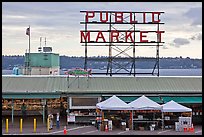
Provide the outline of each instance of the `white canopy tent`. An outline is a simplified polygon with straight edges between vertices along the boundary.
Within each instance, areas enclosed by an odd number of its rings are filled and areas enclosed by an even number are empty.
[[[128,104],[132,109],[133,110],[160,110],[162,109],[162,106],[152,100],[148,98],[144,95],[142,95],[142,96]],[[133,125],[134,127],[133,122],[133,111],[132,112],[132,126],[134,129]]]
[[[131,110],[131,107],[122,100],[116,96],[114,94],[113,96],[107,99],[106,100],[96,104],[96,108],[101,109],[101,113],[103,110]]]
[[[102,102],[96,104],[96,107],[102,110],[131,110],[131,107],[122,100],[116,96],[114,94],[113,96]]]
[[[133,110],[161,110],[162,108],[162,106],[150,99],[143,95],[142,96],[128,104],[132,109]]]
[[[192,109],[184,106],[180,104],[179,104],[176,102],[172,100],[168,102],[160,106],[162,106],[162,124],[163,126],[162,127],[164,128],[164,112],[191,112],[191,120],[192,118]]]
[[[184,106],[180,104],[179,104],[176,102],[172,100],[162,105],[162,112],[191,112],[192,110],[193,109]]]

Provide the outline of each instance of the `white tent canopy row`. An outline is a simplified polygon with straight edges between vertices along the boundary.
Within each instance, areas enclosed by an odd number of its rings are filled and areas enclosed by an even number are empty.
[[[188,108],[177,103],[172,100],[171,101],[166,103],[167,104],[160,105],[157,103],[153,101],[145,96],[144,95],[135,100],[128,104],[123,101],[119,98],[117,96],[113,95],[113,96],[102,102],[96,104],[96,107],[102,110],[161,110],[163,112],[190,112],[193,110],[190,108]]]
[[[177,103],[172,100],[171,101],[166,103],[167,104],[159,105],[159,104],[144,96],[144,95],[135,100],[128,104],[123,101],[119,98],[117,96],[113,95],[113,96],[102,102],[96,104],[96,107],[102,110],[138,110],[161,110],[162,114],[162,129],[164,129],[164,112],[192,112],[192,109],[188,108]],[[132,127],[134,126],[133,123],[133,114],[132,117]]]

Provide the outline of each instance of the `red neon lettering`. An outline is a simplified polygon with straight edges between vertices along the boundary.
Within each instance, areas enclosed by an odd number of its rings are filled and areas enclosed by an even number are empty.
[[[157,35],[158,35],[158,39],[157,42],[161,42],[161,33],[164,33],[164,31],[156,31]]]
[[[115,22],[118,23],[122,23],[123,21],[123,12],[115,12]]]
[[[93,18],[95,16],[95,12],[93,11],[86,11],[86,21],[87,23],[89,18]],[[92,15],[89,14],[90,12],[91,14]]]
[[[88,42],[90,42],[90,31],[87,31],[87,32],[84,36],[84,32],[83,31],[79,31],[81,32],[81,42],[83,42],[83,37],[86,43],[87,42],[87,38],[88,38]]]
[[[99,30],[96,40],[97,43],[98,41],[98,39],[101,38],[103,39],[103,42],[106,42],[102,32],[100,31]]]
[[[137,21],[132,19],[132,12],[130,12],[130,23],[137,23]],[[135,12],[133,15],[135,16]]]
[[[119,32],[117,31],[111,31],[111,42],[113,42],[113,37],[116,37],[117,42],[119,42],[118,35],[119,37]],[[115,34],[117,35],[114,35]]]
[[[102,18],[102,16],[103,14],[101,10],[100,15],[100,21],[103,22],[107,22],[108,20],[108,12],[106,12],[105,19],[104,21]]]
[[[126,43],[128,41],[128,37],[130,37],[132,43],[133,41],[134,43],[131,33],[132,35],[133,31],[130,31],[128,35],[128,32],[126,32],[125,39]]]
[[[159,23],[160,21],[159,17],[160,13],[161,12],[152,12],[152,23]],[[155,16],[153,15],[158,14],[158,20],[155,20]]]
[[[148,42],[148,40],[143,40],[142,37],[148,37],[145,35],[141,35],[144,33],[149,33],[146,31],[140,31],[140,42]]]
[[[145,22],[146,18],[146,13],[144,11],[143,16],[143,23],[146,23],[146,20]]]

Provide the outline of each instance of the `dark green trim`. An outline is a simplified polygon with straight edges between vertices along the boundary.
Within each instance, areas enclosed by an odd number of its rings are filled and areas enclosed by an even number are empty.
[[[73,96],[78,94],[71,94],[64,92],[50,92],[44,93],[46,92],[30,93],[19,93],[11,92],[7,93],[3,92],[2,97],[4,99],[41,99],[46,98],[44,99],[60,98],[61,95],[64,95]],[[146,96],[150,99],[158,103],[162,103],[162,99],[161,101],[162,98],[164,102],[163,103],[169,102],[169,101],[173,100],[178,103],[202,103],[202,95],[198,96],[167,96],[163,95],[165,96],[161,96],[161,98],[157,96],[158,97],[150,96]],[[141,96],[117,96],[121,99],[127,103],[131,102],[140,97]],[[102,96],[102,94],[85,94],[85,93],[80,96],[98,96]],[[103,96],[105,100],[112,96]]]
[[[161,97],[147,97],[150,99],[158,103],[162,103],[161,104],[163,103],[161,99],[159,98]]]
[[[202,103],[202,96],[192,96],[194,97],[190,96],[192,97],[188,96],[184,97],[184,96],[177,97],[169,96],[162,96],[160,97],[162,98],[158,97],[149,96],[151,97],[146,96],[150,99],[158,103],[162,104],[170,101],[173,100],[178,103]],[[120,99],[127,103],[131,102],[138,98],[139,98],[139,96],[135,97],[137,96],[124,97],[126,96],[118,96]],[[106,97],[108,96],[105,96],[104,99],[107,99],[111,96]],[[163,98],[163,102],[162,100]]]
[[[178,103],[202,103],[202,96],[196,97],[197,96],[187,97],[173,97],[167,96],[169,97],[166,96],[164,97],[162,97],[162,98],[164,102],[164,103],[168,102],[172,100]]]
[[[60,98],[60,94],[58,93],[4,93],[2,96],[3,99],[44,99],[42,98],[47,99],[56,98]]]

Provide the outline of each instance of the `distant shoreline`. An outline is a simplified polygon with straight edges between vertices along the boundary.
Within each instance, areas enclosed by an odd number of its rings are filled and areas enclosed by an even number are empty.
[[[170,57],[166,58],[160,58],[159,63],[159,68],[162,69],[202,69],[202,59],[192,59],[188,57],[187,58],[177,57],[173,58]],[[63,69],[82,68],[84,68],[84,57],[74,57],[64,56],[60,56],[59,59],[60,68]],[[12,70],[15,65],[19,66],[23,66],[25,63],[24,56],[2,56],[2,69],[5,70]],[[87,68],[94,69],[99,69],[103,70],[107,68],[108,66],[108,62],[107,57],[101,56],[103,57],[88,57],[87,64]],[[153,69],[155,65],[156,61],[155,58],[145,57],[138,57],[140,58],[136,58],[135,63],[136,69]],[[130,59],[126,58],[118,57],[120,58],[115,58],[114,61],[121,65],[125,66],[127,67],[124,68],[129,69],[132,67],[132,63]],[[119,67],[117,66],[113,65],[113,68]]]
[[[202,68],[195,68],[193,69],[160,69],[160,76],[202,76]],[[12,75],[12,70],[2,70],[2,75]],[[93,74],[94,72],[97,73],[102,73],[106,72],[106,69],[102,70],[98,69],[92,69]],[[150,72],[153,70],[151,69],[136,69],[136,72]],[[60,72],[60,75],[64,75],[64,71],[61,68]],[[157,70],[154,71],[157,72]],[[145,76],[147,75],[142,75]]]

